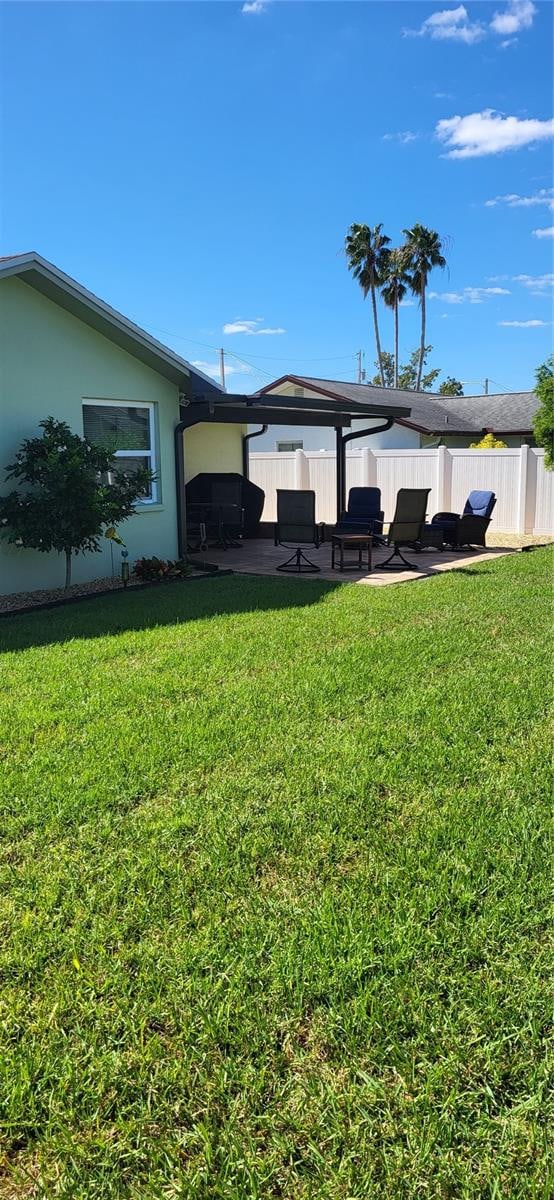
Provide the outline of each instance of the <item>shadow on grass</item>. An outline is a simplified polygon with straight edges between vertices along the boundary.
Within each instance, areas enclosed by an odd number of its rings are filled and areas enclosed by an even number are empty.
[[[317,603],[342,584],[319,580],[303,580],[274,577],[228,575],[220,578],[213,577],[191,582],[179,582],[149,589],[109,593],[74,604],[22,614],[0,622],[0,652],[13,652],[30,648],[82,639],[117,635],[127,631],[177,625],[224,615],[307,607]]]

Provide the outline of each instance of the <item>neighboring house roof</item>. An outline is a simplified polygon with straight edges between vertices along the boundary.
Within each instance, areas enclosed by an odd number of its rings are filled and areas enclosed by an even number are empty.
[[[497,433],[529,434],[532,429],[532,417],[538,406],[537,399],[533,391],[474,396],[446,397],[436,394],[403,389],[385,388],[370,385],[292,375],[285,375],[260,390],[265,395],[284,383],[289,383],[317,391],[331,399],[344,400],[354,403],[378,403],[386,398],[388,404],[411,407],[411,416],[397,418],[398,423],[432,435],[458,434],[462,435],[480,433],[487,429]]]
[[[0,258],[0,278],[15,276],[59,305],[132,355],[188,392],[195,394],[222,391],[213,380],[89,291],[76,281],[32,250],[27,253]]]

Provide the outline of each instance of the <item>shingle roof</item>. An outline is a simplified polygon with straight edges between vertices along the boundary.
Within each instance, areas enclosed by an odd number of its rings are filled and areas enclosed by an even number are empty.
[[[436,394],[310,377],[302,377],[289,375],[261,390],[266,393],[279,383],[289,380],[295,384],[316,390],[320,389],[330,397],[344,398],[353,403],[378,403],[386,400],[387,404],[408,406],[412,409],[410,417],[398,418],[399,423],[417,427],[427,433],[439,435],[447,433],[472,434],[490,429],[497,433],[531,433],[533,417],[539,403],[532,391],[460,397],[444,397]]]

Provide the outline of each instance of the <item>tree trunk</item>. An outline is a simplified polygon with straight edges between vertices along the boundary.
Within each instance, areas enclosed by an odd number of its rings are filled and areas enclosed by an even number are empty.
[[[420,294],[421,300],[421,332],[420,351],[416,389],[418,392],[421,387],[421,380],[424,360],[426,329],[426,281],[421,277],[421,290]]]
[[[71,581],[72,550],[70,548],[65,550],[66,563],[65,580],[65,589],[69,588]]]
[[[371,288],[371,293],[373,316],[375,338],[380,377],[381,377],[381,384],[384,388],[386,386],[382,361],[382,356],[379,333],[377,308],[376,299],[375,286],[372,281]]]
[[[395,332],[395,365],[394,382],[395,388],[398,388],[399,358],[399,314],[398,295],[395,298],[394,314]]]

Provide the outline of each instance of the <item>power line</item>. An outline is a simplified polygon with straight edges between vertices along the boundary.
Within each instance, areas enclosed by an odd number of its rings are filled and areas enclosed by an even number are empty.
[[[262,355],[252,353],[250,357],[273,362],[327,362],[342,361],[357,357],[354,353],[332,356],[313,358],[308,357],[296,358]],[[192,339],[181,334],[158,327],[148,322],[148,327],[155,332],[160,332],[169,337],[175,338],[217,353],[219,352],[220,347],[196,339]],[[224,353],[231,354],[235,353],[226,349]]]

